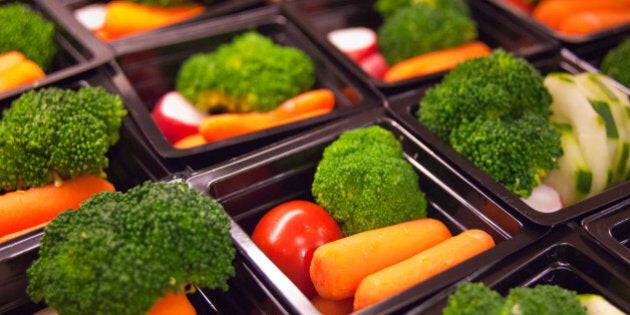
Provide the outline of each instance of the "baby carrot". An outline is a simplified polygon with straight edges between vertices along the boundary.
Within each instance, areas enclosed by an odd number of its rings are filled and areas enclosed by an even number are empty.
[[[451,233],[443,223],[437,220],[429,218],[409,221],[352,235],[320,246],[314,252],[310,268],[310,275],[317,292],[322,298],[338,300],[352,297],[362,279],[368,275],[386,267],[404,260],[451,237]]]
[[[204,119],[200,126],[200,132],[207,142],[221,140],[249,133],[268,128],[272,126],[272,121],[269,115],[262,113],[227,113],[223,114],[211,115]]]
[[[610,10],[586,12],[581,12],[569,15],[562,21],[557,30],[563,34],[572,35],[586,35],[603,30],[628,23],[630,23],[630,6],[625,10]]]
[[[110,40],[117,39],[121,37],[138,33],[154,29],[172,24],[200,15],[204,10],[204,6],[200,4],[193,4],[167,8],[144,5],[127,1],[111,1],[106,4],[106,14],[103,28],[104,32]]]
[[[0,72],[0,92],[3,92],[37,80],[45,77],[46,73],[34,62],[25,58],[25,60],[19,61],[15,64],[4,71]]]
[[[630,6],[630,0],[554,0],[543,0],[537,5],[532,13],[532,17],[539,22],[554,29],[558,29],[564,18],[569,14],[575,14],[581,12],[588,12],[604,10],[611,10],[615,11],[620,10],[627,10]]]
[[[7,70],[20,62],[25,60],[26,59],[24,55],[20,52],[18,51],[8,51],[1,54],[0,55],[0,73],[1,73]]]
[[[446,70],[451,69],[461,62],[472,58],[489,55],[492,49],[484,43],[479,41],[474,41],[457,47],[431,52],[407,59],[395,64],[387,70],[383,78],[384,82],[392,82]]]
[[[174,147],[178,149],[186,149],[202,145],[206,143],[207,143],[206,139],[199,133],[191,135],[190,135],[183,138],[174,143],[173,146]]]
[[[363,279],[357,289],[354,299],[354,310],[356,311],[372,305],[390,297],[458,264],[496,245],[491,236],[482,230],[472,229],[465,231],[411,257],[367,276]]]
[[[323,298],[317,295],[313,298],[310,301],[317,310],[323,315],[346,315],[352,313],[353,309],[353,299],[349,298],[341,300],[332,300]]]
[[[287,119],[302,114],[315,110],[326,108],[331,109],[334,107],[335,101],[334,93],[330,90],[326,89],[315,89],[300,94],[284,102],[274,110],[270,112],[274,119],[281,120]]]
[[[168,315],[172,314],[183,315],[195,315],[196,311],[195,309],[188,299],[185,293],[174,294],[168,291],[165,296],[157,301],[147,314],[150,315]]]
[[[105,191],[114,191],[114,186],[107,180],[97,176],[91,175],[84,175],[73,179],[65,180],[59,187],[52,184],[46,186],[29,188],[25,190],[10,192],[0,195],[0,236],[11,234],[49,221],[56,217],[59,213],[68,209],[77,209],[82,202],[97,193]]]

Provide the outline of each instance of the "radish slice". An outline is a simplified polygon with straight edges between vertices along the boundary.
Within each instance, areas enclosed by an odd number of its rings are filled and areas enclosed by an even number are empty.
[[[168,141],[172,144],[185,137],[193,134],[198,133],[201,122],[207,115],[199,111],[180,93],[175,91],[171,91],[163,96],[158,102],[151,114],[153,119]]]
[[[522,199],[525,203],[537,211],[545,213],[549,213],[557,211],[563,208],[564,204],[560,195],[558,191],[552,187],[545,184],[541,184],[534,188],[531,195],[526,199]]]
[[[382,79],[388,69],[388,64],[380,52],[375,52],[365,57],[359,61],[359,66],[367,73],[374,78],[378,79]]]
[[[74,15],[77,20],[84,26],[88,29],[92,31],[98,30],[103,27],[105,20],[106,13],[106,9],[105,4],[92,4],[80,8],[74,11]]]
[[[366,57],[377,51],[377,35],[374,30],[366,27],[352,27],[350,28],[339,29],[331,31],[327,35],[327,39],[336,47],[351,59],[356,62],[358,62],[365,57]]]

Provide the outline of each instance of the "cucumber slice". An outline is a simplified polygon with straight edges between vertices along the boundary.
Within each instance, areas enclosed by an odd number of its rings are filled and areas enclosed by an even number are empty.
[[[580,304],[586,308],[587,315],[624,315],[627,314],[617,308],[604,298],[602,296],[595,294],[579,294],[577,297]]]
[[[561,143],[564,153],[559,159],[559,168],[551,170],[542,180],[542,182],[556,189],[560,195],[565,206],[568,206],[577,202],[584,198],[591,191],[592,179],[592,172],[585,159],[571,125],[567,124],[554,124],[561,136]]]
[[[591,189],[585,197],[589,197],[599,193],[606,189],[612,175],[612,166],[606,127],[604,119],[595,111],[579,85],[577,85],[572,74],[564,73],[551,73],[546,76],[543,83],[552,96],[553,100],[550,108],[553,112],[550,119],[553,123],[570,125],[576,138],[584,158],[591,171],[592,177]],[[554,184],[552,186],[558,189]]]

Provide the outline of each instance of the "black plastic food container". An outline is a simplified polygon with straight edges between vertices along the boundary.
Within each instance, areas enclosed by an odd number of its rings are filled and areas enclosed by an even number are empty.
[[[418,172],[420,185],[428,201],[428,216],[443,221],[454,235],[464,230],[475,228],[483,229],[494,237],[497,246],[433,278],[406,291],[404,295],[394,297],[359,312],[364,313],[380,313],[392,311],[403,305],[430,295],[453,282],[486,269],[499,259],[522,248],[544,235],[548,228],[534,224],[519,215],[514,215],[497,204],[480,190],[471,185],[397,123],[386,116],[382,109],[373,109],[351,119],[343,119],[291,138],[238,159],[217,165],[209,169],[196,172],[186,180],[190,186],[208,194],[221,202],[235,222],[233,236],[252,269],[259,274],[268,288],[283,304],[290,313],[310,313],[313,307],[308,300],[275,266],[253,242],[250,236],[262,215],[275,206],[283,202],[296,199],[313,200],[310,189],[314,173],[324,148],[345,131],[374,125],[378,125],[392,132],[401,141],[406,158]]]
[[[47,20],[55,24],[55,35],[54,39],[57,46],[57,52],[49,68],[45,69],[46,76],[38,81],[21,86],[4,92],[0,92],[0,102],[4,99],[12,97],[38,86],[45,86],[50,84],[59,80],[65,79],[105,63],[112,58],[111,51],[102,46],[98,41],[92,38],[81,36],[75,29],[67,27],[53,16],[48,9],[36,0],[27,0],[23,1],[0,1],[0,6],[12,3],[20,3],[32,10],[39,13]]]
[[[460,282],[482,282],[487,286],[505,296],[512,287],[532,287],[543,284],[554,285],[583,294],[599,294],[616,307],[626,313],[630,312],[630,279],[627,271],[628,265],[621,264],[616,258],[609,255],[595,244],[586,232],[574,224],[557,226],[552,233],[517,254],[507,257],[487,270],[482,274],[468,278]],[[446,304],[448,296],[455,291],[458,283],[411,308],[404,311],[409,314],[442,314],[442,310]]]
[[[146,41],[145,35],[154,35],[198,21],[233,14],[237,14],[242,11],[263,6],[266,0],[216,0],[211,4],[207,5],[203,12],[198,16],[156,29],[120,38],[109,43],[103,42],[99,39],[88,29],[75,18],[75,11],[83,7],[90,5],[107,3],[109,1],[75,0],[62,0],[58,1],[36,0],[46,7],[57,20],[68,28],[74,30],[83,37],[89,37],[101,43],[117,54],[122,53],[134,47],[137,43]]]
[[[625,182],[610,188],[599,194],[581,201],[555,212],[547,213],[540,212],[527,205],[515,194],[511,192],[454,150],[449,144],[439,138],[426,127],[419,122],[416,115],[420,101],[424,95],[425,90],[433,85],[427,85],[417,89],[391,96],[386,103],[386,107],[399,122],[408,128],[416,136],[423,140],[443,158],[451,163],[455,169],[461,172],[476,185],[498,200],[501,205],[516,212],[541,225],[550,226],[565,222],[606,208],[627,197],[630,186],[630,182]],[[566,49],[562,49],[555,57],[538,60],[530,63],[544,75],[551,72],[558,72],[577,73],[584,72],[583,61]]]
[[[344,28],[361,26],[370,28],[376,31],[382,23],[382,18],[378,12],[373,9],[375,1],[341,0],[343,1],[318,0],[316,1],[286,1],[282,3],[284,9],[290,17],[298,23],[319,45],[325,52],[337,60],[346,70],[387,94],[399,93],[409,88],[427,83],[440,78],[444,75],[445,71],[394,82],[386,82],[371,76],[361,69],[358,65],[330,43],[327,39],[327,34],[331,31]],[[509,17],[503,12],[483,1],[468,1],[471,12],[476,23],[480,40],[492,48],[501,48],[527,58],[537,58],[555,53],[559,48],[559,43],[542,32],[527,26],[522,22]]]
[[[348,116],[369,108],[381,106],[382,100],[377,91],[373,90],[348,76],[340,70],[324,55],[320,53],[299,29],[278,12],[277,7],[271,6],[243,13],[236,17],[227,18],[192,25],[153,37],[136,50],[119,56],[115,59],[125,75],[115,82],[124,93],[135,99],[129,103],[130,114],[138,125],[148,144],[163,158],[170,161],[179,161],[194,169],[225,160],[278,140],[286,136],[341,117]],[[300,49],[308,54],[314,62],[316,80],[313,89],[326,88],[334,92],[336,100],[335,109],[330,113],[296,122],[210,143],[187,149],[177,149],[168,142],[149,114],[161,96],[173,90],[178,71],[185,60],[195,53],[209,53],[222,44],[230,42],[237,35],[250,30],[254,30],[282,45]]]
[[[620,258],[626,265],[630,265],[630,201],[626,200],[608,210],[597,213],[582,220],[581,224],[584,228],[601,246],[612,254]]]

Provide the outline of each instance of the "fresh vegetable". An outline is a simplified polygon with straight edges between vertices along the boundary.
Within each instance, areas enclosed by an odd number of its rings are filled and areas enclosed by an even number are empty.
[[[557,29],[560,33],[571,35],[586,35],[625,24],[630,23],[630,4],[627,8],[621,11],[601,11],[583,12],[571,14],[564,19]]]
[[[173,144],[173,147],[179,149],[187,149],[199,146],[207,143],[207,142],[204,137],[199,133],[195,133],[197,134],[190,135],[183,138],[179,140]]]
[[[478,35],[475,22],[471,17],[460,14],[450,10],[438,9],[422,4],[417,4],[412,6],[403,7],[385,19],[377,31],[380,51],[390,65],[432,51],[456,47],[468,42],[476,40]]]
[[[302,200],[293,200],[281,204],[268,211],[257,224],[252,234],[252,239],[258,246],[301,291],[306,296],[311,298],[317,295],[309,274],[309,270],[314,251],[320,246],[329,242],[342,238],[342,233],[334,219],[329,215],[327,211],[313,202]]]
[[[106,3],[106,12],[103,27],[93,32],[102,39],[107,42],[127,36],[133,35],[176,23],[198,16],[203,13],[204,9],[203,5],[195,3],[182,5],[173,7],[164,7],[150,6],[128,1],[117,0]]]
[[[319,296],[316,296],[310,300],[310,301],[317,310],[323,315],[346,315],[352,313],[353,307],[353,299],[351,298],[340,300],[332,300],[323,298]]]
[[[372,77],[376,79],[381,79],[386,72],[388,70],[389,66],[383,55],[379,52],[375,52],[360,60],[358,64],[361,69],[365,72]]]
[[[461,62],[472,58],[489,55],[492,49],[484,43],[479,41],[473,41],[453,48],[443,49],[426,53],[412,58],[401,61],[391,66],[384,74],[383,80],[387,82],[392,82],[407,79],[414,77],[451,69]]]
[[[105,3],[95,3],[84,6],[77,9],[73,12],[75,19],[90,31],[96,31],[102,28],[105,22],[105,18],[107,11]]]
[[[541,184],[533,188],[531,195],[527,198],[522,200],[529,206],[538,211],[548,213],[557,211],[565,207],[561,196],[559,192],[554,188],[546,184],[542,183]]]
[[[45,72],[36,63],[31,60],[26,59],[22,53],[17,51],[11,51],[0,54],[0,93],[43,78],[46,76]]]
[[[402,7],[410,6],[418,4],[426,5],[432,8],[447,10],[451,10],[459,14],[470,16],[470,10],[466,1],[462,0],[377,0],[374,5],[374,9],[384,17],[391,15]]]
[[[535,2],[537,2],[538,1],[520,0],[505,0],[505,2],[523,12],[523,13],[530,14],[533,12],[535,6]]]
[[[316,249],[310,267],[310,278],[320,296],[325,299],[338,300],[349,298],[353,296],[363,278],[386,267],[402,261],[451,237],[451,233],[443,223],[434,219],[425,218],[416,220],[408,221],[376,229],[365,231],[324,244]]]
[[[354,299],[354,310],[357,311],[377,303],[417,284],[473,257],[491,248],[495,245],[493,238],[483,230],[471,229],[460,233],[437,244],[407,259],[366,276],[360,283],[356,291]]]
[[[611,77],[620,83],[630,88],[630,39],[626,39],[606,53],[600,65],[600,70],[605,74]]]
[[[442,311],[442,315],[500,315],[505,303],[504,298],[497,292],[491,289],[481,282],[466,282],[458,285],[454,293],[450,294],[445,307]]]
[[[596,1],[588,0],[541,0],[532,13],[532,17],[539,22],[553,29],[558,29],[565,19],[572,15],[585,12],[608,11],[619,11],[628,10],[630,7],[630,1],[626,0],[600,0]]]
[[[345,236],[402,222],[426,217],[426,200],[419,186],[419,176],[409,162],[403,157],[402,146],[391,132],[379,126],[370,126],[344,132],[340,137],[327,146],[317,167],[311,189],[316,202],[330,213],[340,226]]]
[[[28,281],[27,292],[34,302],[43,302],[63,314],[144,314],[161,298],[168,293],[183,293],[186,285],[193,283],[200,287],[227,290],[227,282],[234,274],[233,262],[236,252],[230,236],[230,218],[218,202],[180,182],[152,182],[148,181],[125,192],[106,192],[98,194],[83,203],[77,211],[64,211],[48,225],[41,240],[38,257],[27,271]]]
[[[528,62],[500,49],[495,49],[489,56],[475,58],[462,62],[445,75],[442,82],[428,89],[421,101],[417,112],[418,120],[472,162],[510,190],[526,199],[549,171],[558,167],[558,158],[563,155],[559,133],[549,124],[551,96],[543,84],[544,77]]]
[[[47,71],[51,65],[54,58],[58,50],[58,46],[54,39],[55,35],[55,25],[39,13],[28,8],[24,3],[18,2],[13,2],[0,5],[0,53],[12,51],[19,51],[28,59],[38,64],[41,69]]]
[[[541,284],[532,288],[526,287],[515,287],[509,290],[504,307],[504,312],[511,312],[512,314],[533,315],[543,314],[554,315],[573,315],[586,314],[585,308],[580,304],[575,291],[568,290],[558,286]]]
[[[56,183],[85,174],[91,174],[102,177],[110,161],[106,155],[111,146],[118,141],[122,118],[127,112],[120,97],[109,93],[103,87],[82,87],[75,91],[53,87],[44,89],[28,91],[12,102],[10,108],[6,109],[0,122],[0,191],[9,191],[25,189]]]
[[[327,33],[327,40],[352,60],[358,63],[362,59],[378,51],[377,35],[375,31],[366,27],[350,27],[348,28],[337,29]]]
[[[16,191],[7,193],[0,195],[0,236],[3,236],[45,223],[51,220],[61,212],[70,209],[77,209],[81,203],[96,193],[115,190],[114,185],[105,179],[92,175],[84,175],[65,181],[59,185],[51,184],[40,187],[35,187],[22,191]]]
[[[204,113],[200,112],[185,98],[178,91],[171,91],[162,96],[151,112],[151,117],[162,132],[169,143],[173,144],[186,137],[198,133],[201,122],[208,116]]]
[[[586,315],[625,315],[625,313],[612,304],[600,295],[596,294],[578,294],[577,297],[580,304],[586,308]]]
[[[263,113],[254,112],[250,113],[220,114],[210,115],[202,121],[199,130],[204,139],[208,142],[221,140],[269,128],[302,120],[329,113],[334,108],[335,102],[335,97],[333,91],[326,89],[315,89],[300,94],[285,101],[274,109]]]
[[[188,299],[185,294],[181,293],[177,294],[174,294],[168,291],[165,296],[157,300],[150,310],[149,309],[148,315],[169,315],[173,314],[182,315],[197,315],[196,311]]]
[[[256,31],[250,31],[235,37],[232,42],[224,44],[212,52],[193,55],[183,63],[176,79],[176,88],[202,112],[265,112],[273,109],[286,100],[312,88],[315,82],[314,63],[308,55],[297,48],[279,45]]]

